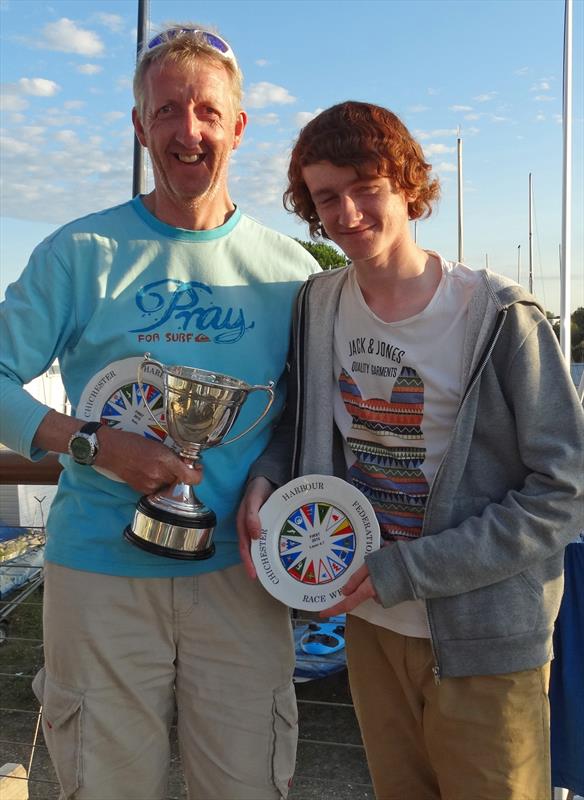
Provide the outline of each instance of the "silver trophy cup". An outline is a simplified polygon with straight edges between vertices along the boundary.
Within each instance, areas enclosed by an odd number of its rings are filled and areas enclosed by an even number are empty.
[[[160,424],[149,408],[143,386],[143,370],[148,365],[154,365],[162,371],[166,430],[180,450],[179,456],[192,468],[200,461],[203,450],[234,442],[252,430],[267,414],[274,400],[273,381],[266,386],[249,384],[235,378],[201,369],[184,366],[166,366],[153,359],[146,353],[138,369],[138,382],[145,406],[156,422]],[[174,558],[191,560],[204,559],[213,555],[215,549],[212,538],[216,521],[216,514],[198,499],[191,485],[177,483],[149,496],[143,496],[138,502],[133,521],[124,531],[124,536],[135,545],[152,553]],[[225,439],[236,420],[243,404],[250,393],[261,389],[269,394],[268,401],[261,415],[244,431],[229,439]]]

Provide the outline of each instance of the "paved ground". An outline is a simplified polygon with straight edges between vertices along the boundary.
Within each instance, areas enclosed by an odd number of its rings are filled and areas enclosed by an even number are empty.
[[[300,726],[297,768],[290,800],[374,800],[362,745],[349,694],[346,669],[329,677],[297,684]],[[0,766],[9,762],[23,764],[28,770],[38,715],[38,706],[30,687],[32,677],[42,664],[41,615],[42,591],[37,591],[11,615],[7,639],[0,647]],[[58,787],[41,732],[34,753],[29,783],[30,800],[58,800]],[[169,799],[186,800],[176,742],[173,744]]]
[[[346,670],[334,676],[298,685],[297,692],[299,703],[300,729],[297,768],[290,800],[374,800],[360,737],[347,687]],[[19,710],[2,712],[1,724],[3,732],[0,743],[0,762],[22,763],[28,768],[37,716],[32,698],[30,703],[19,701]],[[29,788],[31,800],[57,800],[58,792],[54,775],[41,735],[33,759]],[[178,800],[186,800],[176,743],[173,749],[169,797]],[[21,688],[31,681],[26,673],[10,679],[9,684],[20,683]],[[5,681],[4,689],[10,688]]]
[[[359,732],[355,718],[348,687],[346,669],[332,676],[296,685],[301,726],[296,774],[289,800],[370,800],[374,798]],[[42,663],[42,643],[40,639],[40,614],[42,595],[38,592],[12,616],[8,633],[9,637],[0,647],[0,766],[8,762],[19,763],[28,768],[31,757],[31,749],[38,717],[38,705],[30,688],[32,676]],[[41,734],[35,751],[30,774],[29,790],[30,800],[58,800],[58,790],[53,770]],[[186,800],[176,742],[173,743],[169,800]]]
[[[373,794],[363,748],[349,693],[346,669],[332,676],[297,685],[297,691],[300,725],[300,735],[296,774],[290,800],[373,800]]]

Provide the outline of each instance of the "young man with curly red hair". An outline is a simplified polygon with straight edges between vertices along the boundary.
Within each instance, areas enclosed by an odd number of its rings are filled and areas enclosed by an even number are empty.
[[[577,533],[583,498],[581,455],[584,442],[584,417],[554,334],[536,300],[510,280],[485,270],[474,270],[416,246],[409,222],[429,214],[440,190],[420,147],[393,112],[367,103],[345,102],[322,112],[303,129],[293,149],[285,201],[316,233],[335,241],[352,261],[347,268],[312,276],[301,290],[297,305],[288,407],[271,445],[255,465],[239,515],[240,548],[250,576],[255,575],[248,542],[259,535],[258,509],[275,487],[296,476],[315,473],[339,475],[355,485],[369,498],[379,520],[383,543],[344,586],[344,600],[326,614],[348,612],[346,638],[350,683],[377,797],[386,800],[543,800],[550,795],[548,683],[552,628],[562,594],[563,548]]]

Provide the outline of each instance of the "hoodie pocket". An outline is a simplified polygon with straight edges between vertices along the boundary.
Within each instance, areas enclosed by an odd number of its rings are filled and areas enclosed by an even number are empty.
[[[538,629],[541,622],[543,601],[542,588],[531,580],[523,573],[501,581],[460,595],[432,600],[433,604],[439,604],[443,629],[439,637],[445,640],[466,639],[490,639],[528,634]]]
[[[32,688],[42,708],[43,730],[46,744],[63,793],[62,800],[67,800],[82,785],[82,767],[83,707],[84,697],[82,693],[60,685],[51,678],[43,667],[33,681]]]

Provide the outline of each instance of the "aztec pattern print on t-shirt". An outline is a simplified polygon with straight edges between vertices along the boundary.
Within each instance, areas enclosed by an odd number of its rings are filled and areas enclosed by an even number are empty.
[[[424,407],[424,383],[414,368],[403,366],[395,381],[389,402],[382,398],[364,398],[355,381],[344,368],[339,376],[339,386],[345,407],[352,420],[351,432],[347,437],[347,443],[356,458],[348,473],[348,478],[371,502],[379,522],[382,538],[386,541],[417,538],[421,533],[429,486],[421,469],[426,453],[423,440],[422,423]]]

